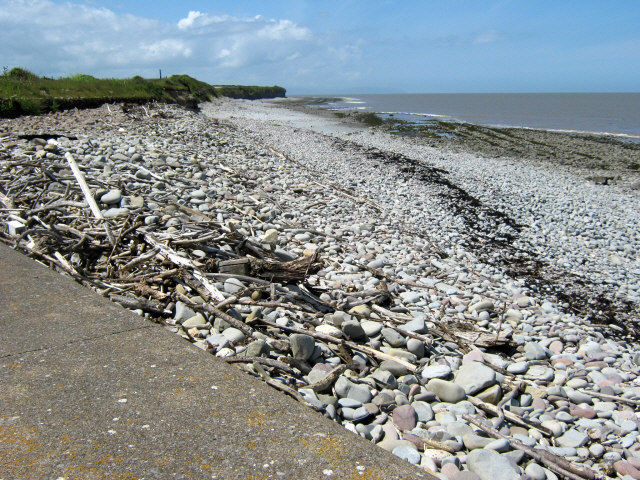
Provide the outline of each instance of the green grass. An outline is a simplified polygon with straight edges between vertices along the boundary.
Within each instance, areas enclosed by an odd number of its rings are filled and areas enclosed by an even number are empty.
[[[99,79],[89,75],[81,74],[55,79],[40,77],[22,68],[14,68],[10,70],[5,68],[0,78],[0,116],[15,116],[23,114],[37,114],[80,106],[88,106],[94,101],[124,101],[141,102],[154,100],[172,103],[177,103],[190,107],[196,107],[198,103],[222,96],[237,98],[266,98],[286,95],[285,89],[277,86],[270,87],[252,86],[216,86],[205,83],[187,75],[175,75],[159,79],[145,79],[139,76],[126,79]]]

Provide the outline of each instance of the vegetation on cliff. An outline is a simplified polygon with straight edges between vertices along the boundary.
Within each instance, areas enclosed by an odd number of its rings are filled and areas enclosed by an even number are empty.
[[[126,79],[99,79],[89,75],[81,74],[55,79],[38,76],[22,68],[14,68],[10,70],[5,68],[0,77],[0,116],[11,117],[27,114],[32,115],[76,107],[83,108],[97,106],[107,102],[129,102],[142,103],[154,100],[163,102],[176,103],[195,109],[198,103],[220,97],[243,98],[250,99],[284,97],[287,90],[278,86],[211,85],[186,75],[177,75],[156,79],[146,79],[139,76]]]

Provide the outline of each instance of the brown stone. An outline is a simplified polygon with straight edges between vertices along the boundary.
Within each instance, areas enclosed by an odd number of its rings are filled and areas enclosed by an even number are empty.
[[[555,364],[562,363],[568,366],[573,365],[574,361],[569,358],[559,358],[555,360]]]
[[[614,467],[617,473],[622,476],[629,475],[635,479],[640,480],[640,471],[628,462],[626,461],[619,461],[614,463]]]
[[[480,477],[475,473],[469,471],[463,470],[456,474],[454,479],[452,480],[480,480]]]
[[[552,341],[548,348],[554,353],[556,354],[560,354],[563,350],[564,346],[562,342],[558,340]]]
[[[417,421],[417,417],[416,413],[414,409],[411,405],[403,405],[394,409],[392,416],[392,420],[395,425],[401,430],[412,430],[416,425]]]
[[[451,480],[452,480],[459,474],[459,470],[455,464],[451,463],[447,463],[441,467],[441,473]]]
[[[584,418],[591,419],[595,417],[597,412],[593,409],[588,407],[575,407],[577,408],[570,409],[570,414],[574,416]]]
[[[475,361],[476,362],[482,362],[484,361],[484,357],[482,352],[481,351],[477,349],[473,349],[468,353],[463,356],[463,363],[467,363]]]
[[[544,410],[548,405],[548,402],[542,398],[536,397],[537,398],[533,398],[532,405],[534,409],[540,409]]]
[[[613,386],[614,384],[615,383],[610,380],[606,379],[596,382],[599,387]]]
[[[602,361],[592,361],[585,363],[585,365],[586,368],[593,367],[604,368],[608,366],[608,365],[606,362]]]
[[[407,440],[414,444],[419,451],[423,451],[424,449],[425,444],[423,439],[422,438],[415,435],[408,433],[406,433],[402,435],[402,440]]]
[[[511,426],[510,429],[510,435],[512,436],[516,434],[519,434],[527,436],[529,435],[528,429],[522,427],[516,426]]]

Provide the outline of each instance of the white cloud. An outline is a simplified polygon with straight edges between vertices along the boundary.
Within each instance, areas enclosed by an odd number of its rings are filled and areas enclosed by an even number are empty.
[[[359,48],[315,35],[310,29],[287,19],[270,19],[259,15],[242,18],[191,11],[173,23],[125,14],[77,3],[55,3],[49,0],[0,0],[0,62],[10,67],[21,66],[38,74],[56,77],[81,72],[103,77],[143,75],[154,77],[159,67],[165,74],[187,73],[212,83],[231,83],[294,84],[322,83],[324,79],[339,83],[341,76],[347,78],[347,65],[352,72],[352,63],[359,55]]]
[[[182,19],[178,22],[178,27],[181,29],[185,29],[191,27],[198,17],[202,16],[202,13],[198,11],[190,11],[187,17]]]

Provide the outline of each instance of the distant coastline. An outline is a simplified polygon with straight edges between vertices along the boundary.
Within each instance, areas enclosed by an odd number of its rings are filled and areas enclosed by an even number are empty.
[[[430,116],[423,114],[419,117],[376,113],[365,107],[361,100],[353,96],[345,97],[293,97],[270,101],[286,108],[336,119],[353,128],[371,127],[446,151],[471,154],[491,158],[527,159],[534,162],[547,165],[551,164],[558,168],[568,168],[582,176],[597,183],[612,184],[630,187],[635,191],[640,190],[640,138],[625,134],[611,134],[521,126],[508,127],[484,125],[442,116]]]
[[[357,110],[376,113],[384,117],[392,116],[397,119],[419,124],[435,120],[466,122],[491,127],[506,128],[510,127],[540,129],[553,132],[604,135],[640,140],[640,93],[553,93],[493,94],[370,94],[327,97],[322,107],[338,110]]]

